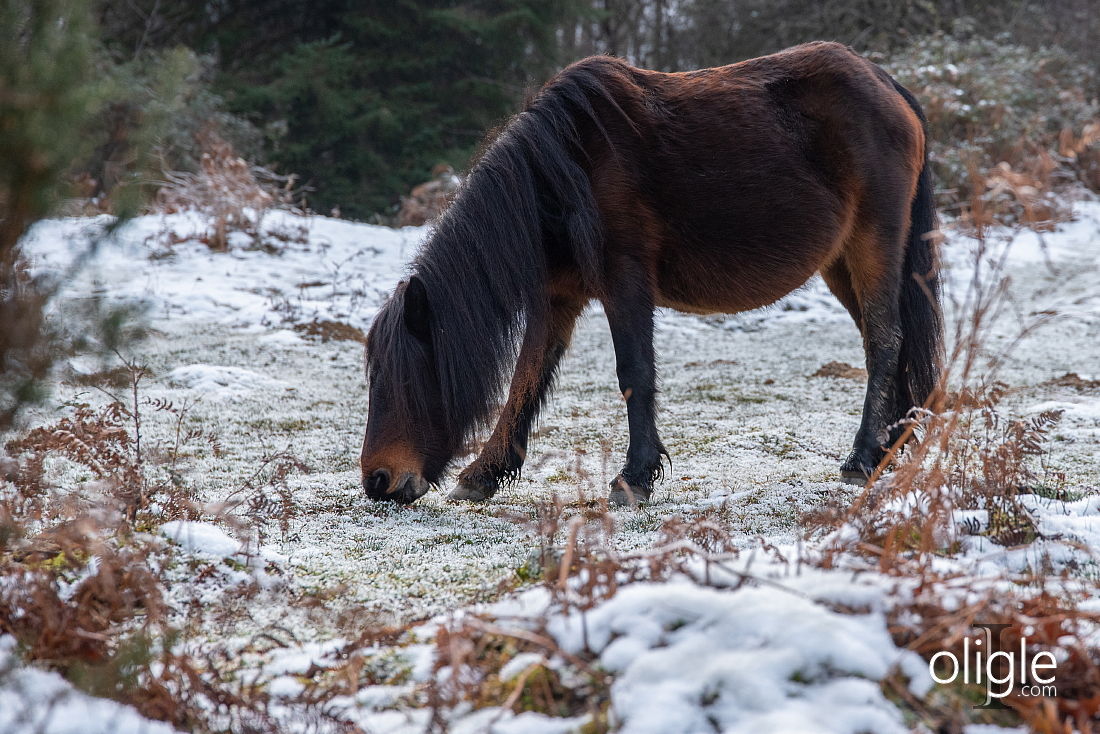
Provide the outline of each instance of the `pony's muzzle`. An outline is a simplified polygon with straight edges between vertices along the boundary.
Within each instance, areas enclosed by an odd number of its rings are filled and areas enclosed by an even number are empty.
[[[403,504],[409,504],[425,494],[431,486],[424,478],[409,472],[405,472],[395,481],[391,482],[390,472],[384,469],[379,469],[364,477],[364,488],[368,496],[377,501],[391,501]]]
[[[381,499],[386,493],[389,488],[390,482],[390,473],[382,468],[371,473],[368,477],[364,477],[364,488],[369,496],[375,499]]]

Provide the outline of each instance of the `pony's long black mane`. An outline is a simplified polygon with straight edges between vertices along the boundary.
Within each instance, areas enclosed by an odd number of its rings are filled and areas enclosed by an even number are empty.
[[[372,380],[381,379],[393,387],[394,410],[406,421],[417,422],[430,415],[457,444],[488,423],[502,395],[509,367],[514,364],[518,340],[525,327],[543,328],[547,320],[549,257],[570,257],[590,292],[597,293],[603,270],[600,219],[584,162],[588,161],[584,137],[604,131],[594,105],[621,111],[608,84],[608,74],[621,74],[622,65],[610,58],[571,67],[557,76],[502,131],[486,149],[448,209],[443,213],[413,264],[412,271],[425,284],[430,304],[431,349],[410,333],[403,323],[403,286],[379,312],[368,339],[368,369]],[[434,361],[435,376],[417,368],[426,357]],[[438,379],[438,390],[427,381]],[[434,394],[442,404],[432,405]]]

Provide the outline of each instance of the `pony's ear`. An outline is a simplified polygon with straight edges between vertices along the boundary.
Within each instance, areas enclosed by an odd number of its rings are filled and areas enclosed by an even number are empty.
[[[409,280],[404,291],[404,318],[406,326],[411,333],[419,339],[425,342],[430,341],[430,308],[426,286],[420,278],[414,275]]]

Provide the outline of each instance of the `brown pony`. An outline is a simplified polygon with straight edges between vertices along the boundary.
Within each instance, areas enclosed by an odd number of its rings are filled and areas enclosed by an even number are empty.
[[[695,313],[736,313],[768,305],[804,284],[817,271],[850,313],[863,338],[869,375],[861,425],[841,474],[862,483],[883,459],[910,407],[925,404],[938,380],[943,341],[934,242],[935,215],[921,108],[911,94],[880,68],[840,44],[813,43],[733,65],[682,73],[644,71],[612,57],[591,57],[556,75],[489,145],[412,264],[412,272],[378,313],[368,338],[369,410],[361,464],[364,487],[371,498],[411,502],[439,482],[451,461],[495,413],[511,364],[516,364],[507,400],[484,450],[460,475],[451,499],[485,500],[519,474],[533,422],[546,398],[580,312],[591,300],[601,301],[612,332],[619,385],[627,404],[629,436],[625,465],[612,484],[611,501],[620,504],[649,500],[665,454],[655,423],[654,308],[664,306]]]

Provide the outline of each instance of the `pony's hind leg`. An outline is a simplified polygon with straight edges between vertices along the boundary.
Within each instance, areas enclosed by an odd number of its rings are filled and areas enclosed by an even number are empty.
[[[822,277],[829,289],[850,314],[862,336],[863,331],[862,316],[852,283],[851,275],[845,260],[841,257],[821,270]]]
[[[551,388],[558,365],[568,347],[575,323],[584,306],[584,299],[577,297],[556,297],[551,299],[547,324],[529,325],[520,351],[508,398],[492,434],[475,461],[460,473],[457,486],[448,497],[453,500],[484,501],[492,497],[502,484],[517,479],[526,455],[529,433]]]
[[[902,336],[899,312],[900,273],[904,250],[901,227],[879,224],[871,234],[856,237],[846,246],[844,258],[850,277],[850,283],[858,308],[857,325],[861,326],[868,377],[862,420],[854,441],[853,450],[841,468],[841,478],[848,482],[861,484],[869,478],[883,458],[890,439],[889,427],[899,419],[895,414],[897,399],[897,369]]]
[[[831,291],[851,315],[861,335],[863,335],[863,315],[852,284],[851,275],[844,260],[842,257],[821,271],[822,276]],[[894,390],[898,399],[897,406],[892,417],[888,422],[889,431],[886,445],[892,446],[904,433],[905,427],[901,422],[909,410],[900,390]],[[858,482],[858,476],[854,473],[848,478]],[[899,367],[899,377],[902,372]]]
[[[656,426],[656,374],[653,338],[654,325],[653,321],[654,303],[643,273],[638,272],[634,278],[621,277],[608,289],[609,294],[603,301],[615,349],[618,384],[627,405],[629,433],[629,442],[625,465],[619,474],[611,483],[610,502],[617,505],[632,505],[650,500],[654,481],[661,475],[662,459],[667,453],[659,438]]]

